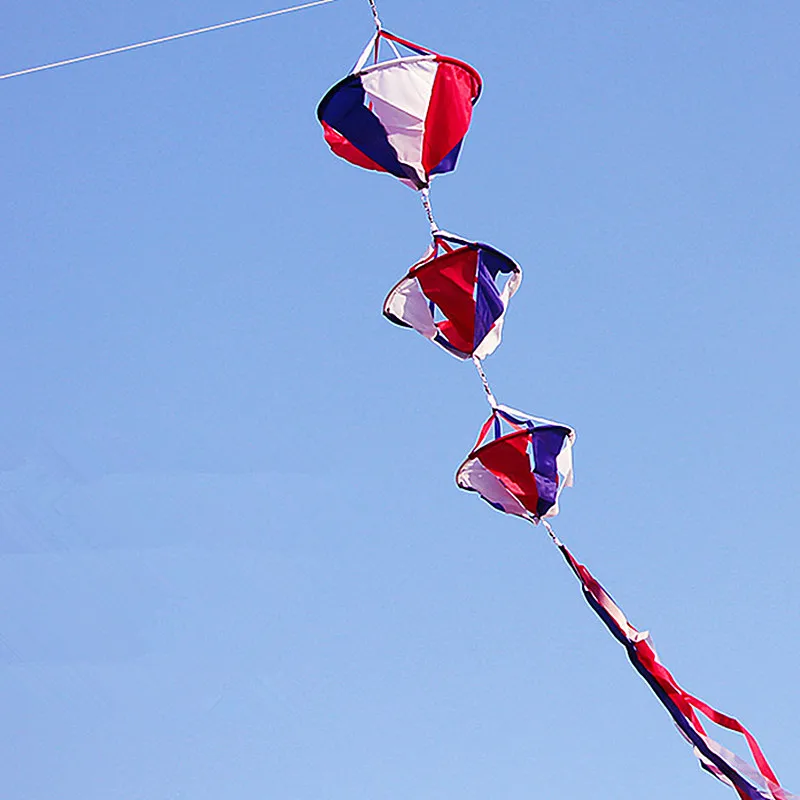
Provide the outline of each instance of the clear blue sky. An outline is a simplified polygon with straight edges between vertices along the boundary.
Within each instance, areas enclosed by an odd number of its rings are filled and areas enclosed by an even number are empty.
[[[314,115],[319,97],[348,70],[372,31],[367,0],[343,0],[308,12],[0,83],[0,370],[0,735],[2,800],[527,800],[532,797],[734,797],[701,771],[667,716],[581,598],[575,581],[541,531],[499,514],[454,486],[453,475],[488,411],[473,369],[380,317],[383,296],[427,245],[427,224],[415,194],[390,178],[359,170],[329,155]],[[798,518],[798,278],[800,11],[795,2],[580,2],[381,0],[387,29],[474,64],[486,83],[457,171],[435,182],[432,200],[442,227],[493,243],[521,262],[526,276],[509,313],[503,346],[485,365],[501,401],[576,427],[576,485],[564,495],[557,532],[608,587],[638,627],[651,629],[662,658],[685,687],[752,728],[787,788],[800,793]],[[0,73],[269,10],[253,2],[16,1],[6,11],[0,37]]]

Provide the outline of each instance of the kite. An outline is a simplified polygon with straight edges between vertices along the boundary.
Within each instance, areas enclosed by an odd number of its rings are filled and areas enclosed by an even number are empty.
[[[544,521],[548,532],[564,558],[580,582],[585,599],[615,638],[625,647],[630,661],[669,713],[679,731],[693,748],[701,767],[725,784],[734,788],[741,800],[798,800],[798,796],[791,794],[782,788],[754,737],[739,721],[717,711],[679,686],[669,671],[661,662],[648,632],[638,630],[630,624],[622,611],[586,567],[579,563]],[[719,726],[744,735],[757,769],[708,736],[697,712]]]
[[[482,428],[475,446],[457,471],[456,482],[460,488],[478,493],[485,501],[502,512],[522,517],[534,523],[558,514],[558,499],[562,489],[572,485],[572,449],[575,439],[575,431],[570,427],[532,416],[503,405],[494,408],[491,415]],[[512,430],[503,434],[504,424]]]
[[[489,245],[469,241],[437,230],[433,236],[433,243],[422,259],[412,266],[407,275],[391,290],[384,303],[383,316],[398,325],[412,328],[460,359],[475,357],[482,359],[493,352],[500,343],[503,323],[509,301],[520,285],[522,273],[517,263]],[[507,276],[503,289],[498,289],[497,278]]]
[[[800,800],[782,788],[755,738],[739,721],[714,709],[703,701],[685,691],[659,659],[649,633],[635,628],[603,587],[556,536],[547,519],[558,514],[558,500],[562,489],[572,485],[573,473],[572,455],[575,433],[571,427],[529,415],[503,405],[495,405],[491,415],[482,427],[476,444],[456,473],[456,483],[462,489],[474,492],[497,510],[543,526],[580,582],[585,599],[611,633],[625,648],[632,664],[668,712],[679,731],[693,748],[701,767],[719,780],[735,789],[741,800]],[[744,735],[757,769],[708,736],[698,714],[719,726]],[[512,430],[504,434],[504,427]]]
[[[477,72],[466,63],[436,53],[386,32],[379,28],[356,63],[351,73],[328,91],[318,106],[317,114],[327,142],[334,153],[353,164],[368,169],[389,173],[416,190],[427,189],[433,176],[454,171],[463,140],[471,123],[472,109],[481,92],[482,82]],[[394,46],[396,59],[381,62],[377,61],[382,41],[403,46],[415,54],[404,58]],[[374,54],[374,64],[365,66],[370,54]]]
[[[707,772],[734,789],[741,800],[800,800],[782,788],[754,737],[735,719],[721,713],[681,688],[658,657],[649,634],[633,627],[611,597],[557,537],[548,520],[558,514],[560,494],[573,482],[572,449],[577,435],[572,427],[528,414],[497,403],[481,364],[499,345],[509,302],[521,284],[522,270],[516,262],[492,246],[441,231],[434,220],[428,193],[432,177],[454,170],[482,85],[479,74],[470,66],[383,31],[374,0],[369,0],[377,30],[349,75],[329,90],[317,108],[326,141],[335,154],[358,166],[391,174],[420,193],[434,240],[424,255],[390,291],[382,307],[385,318],[398,325],[415,330],[457,358],[474,362],[492,412],[481,429],[476,443],[456,472],[456,484],[462,489],[475,493],[497,510],[543,526],[579,581],[586,601],[627,653],[632,665],[659,699]],[[708,737],[699,715],[720,726],[745,736],[755,767]],[[385,40],[397,58],[379,62],[380,45]],[[396,44],[414,53],[402,57]],[[374,63],[365,67],[371,53]]]

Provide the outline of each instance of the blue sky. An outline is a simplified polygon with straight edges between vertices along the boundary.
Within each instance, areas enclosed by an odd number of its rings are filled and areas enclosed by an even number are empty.
[[[0,683],[4,797],[16,800],[427,800],[532,797],[724,797],[728,791],[701,772],[668,718],[583,601],[574,580],[540,530],[503,516],[456,488],[452,477],[488,412],[475,371],[380,317],[383,296],[427,246],[427,223],[414,193],[388,177],[361,171],[330,156],[314,116],[317,101],[350,67],[372,31],[367,0],[342,0],[310,11],[0,83],[2,208],[0,221]],[[557,532],[610,590],[637,627],[650,629],[663,659],[685,687],[752,728],[787,788],[800,792],[797,563],[798,468],[798,104],[800,19],[794,2],[447,2],[382,0],[381,15],[392,32],[471,62],[485,83],[457,172],[436,180],[432,194],[439,224],[463,236],[490,241],[520,262],[526,275],[509,313],[503,345],[485,366],[500,401],[576,427],[576,485],[563,496]],[[0,32],[0,73],[269,10],[252,2],[45,2],[13,5]]]

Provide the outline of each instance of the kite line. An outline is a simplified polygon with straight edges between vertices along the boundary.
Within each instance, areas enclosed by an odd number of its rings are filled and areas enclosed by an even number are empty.
[[[377,30],[381,30],[382,26],[381,20],[380,20],[376,4],[374,0],[368,0],[370,5],[373,16],[374,22]]]
[[[460,360],[472,360],[492,411],[469,454],[456,472],[457,486],[475,493],[497,510],[543,527],[579,582],[587,603],[625,650],[632,665],[654,693],[690,745],[702,768],[735,791],[741,800],[800,800],[782,788],[754,737],[737,719],[721,713],[683,689],[660,660],[647,631],[636,630],[610,595],[558,538],[548,519],[558,514],[561,491],[572,484],[574,428],[498,404],[481,362],[499,346],[506,310],[521,281],[522,269],[513,259],[487,244],[442,231],[434,221],[429,194],[432,178],[454,170],[482,87],[481,77],[470,65],[395,36],[383,29],[374,0],[369,0],[376,31],[350,74],[326,92],[316,111],[331,152],[356,166],[392,175],[420,194],[433,240],[421,258],[393,288],[384,302],[383,314],[392,323],[415,330]],[[743,735],[755,766],[708,737],[700,715],[721,727]],[[378,61],[383,43],[392,48],[395,59]],[[401,57],[398,45],[410,53]]]
[[[133,50],[168,42],[200,34],[223,29],[294,12],[337,1],[335,0],[313,0],[313,1],[294,6],[205,27],[137,43],[110,49],[78,57],[63,60],[0,75],[0,80],[26,75]]]

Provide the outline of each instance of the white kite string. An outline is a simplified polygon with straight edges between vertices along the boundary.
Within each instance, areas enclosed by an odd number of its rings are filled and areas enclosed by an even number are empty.
[[[107,50],[91,54],[38,66],[0,75],[0,80],[28,74],[128,51],[204,33],[222,29],[305,9],[333,2],[336,0],[313,0],[315,1],[218,24],[146,41]]]
[[[434,218],[430,201],[429,190],[426,188],[420,190],[420,197],[430,225],[431,234],[435,236],[439,229]]]
[[[562,543],[558,538],[554,530],[546,519],[538,519],[542,524],[548,533],[551,539],[556,546],[561,547]]]
[[[477,356],[473,355],[472,360],[475,366],[481,381],[489,403],[493,409],[497,409],[497,403],[483,368],[480,360]]]
[[[369,0],[369,2],[372,12],[376,28],[379,32],[382,28],[382,24],[378,12],[376,4],[374,0]]]

